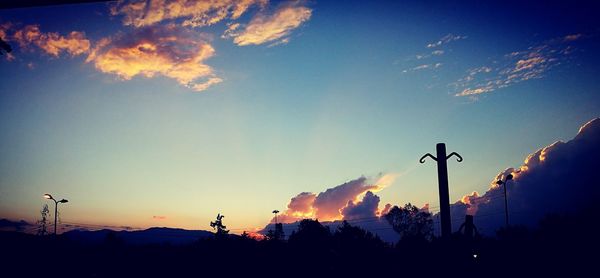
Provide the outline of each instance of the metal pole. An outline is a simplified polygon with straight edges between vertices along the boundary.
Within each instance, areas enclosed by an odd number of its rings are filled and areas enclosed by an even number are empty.
[[[439,192],[440,207],[442,232],[442,236],[445,237],[449,236],[451,233],[451,227],[450,208],[448,180],[447,162],[446,159],[446,148],[444,143],[438,143],[436,146],[436,157],[438,158],[437,165],[438,170]]]
[[[508,228],[509,224],[508,203],[507,205],[507,185],[508,181],[509,180],[505,179],[504,184],[504,190],[505,208],[505,216],[506,228]]]
[[[58,201],[54,200],[53,200],[55,203],[55,210],[54,219],[55,217],[54,222],[54,235],[58,234],[57,233],[57,211]]]
[[[446,148],[444,143],[438,143],[436,146],[437,156],[435,157],[429,153],[423,155],[419,161],[421,163],[425,163],[425,158],[429,157],[437,162],[440,207],[441,223],[441,230],[442,238],[449,238],[451,235],[451,230],[450,203],[449,196],[448,177],[447,162],[446,160],[453,156],[456,156],[458,162],[462,162],[462,158],[457,152],[453,152],[446,156]]]

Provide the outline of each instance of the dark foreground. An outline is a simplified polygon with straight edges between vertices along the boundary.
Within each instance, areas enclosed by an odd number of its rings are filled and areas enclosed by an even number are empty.
[[[417,238],[406,239],[393,246],[385,243],[358,228],[347,227],[343,230],[331,231],[314,226],[291,237],[288,241],[270,240],[257,241],[248,237],[232,236],[202,239],[192,244],[178,245],[127,245],[117,237],[109,235],[102,242],[88,243],[74,240],[61,236],[36,236],[22,233],[0,232],[0,277],[227,277],[238,275],[257,277],[314,277],[373,276],[382,275],[398,277],[412,275],[426,276],[443,275],[448,277],[467,276],[480,277],[550,275],[554,277],[561,275],[576,276],[580,274],[595,273],[598,254],[598,239],[590,219],[583,215],[579,217],[547,217],[540,227],[532,230],[520,227],[499,231],[496,238],[477,238],[472,240],[456,235],[450,240],[434,239],[430,241]]]

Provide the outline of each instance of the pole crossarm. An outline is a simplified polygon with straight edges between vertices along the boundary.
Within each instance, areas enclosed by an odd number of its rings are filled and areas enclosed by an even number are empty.
[[[428,157],[429,157],[435,161],[437,162],[439,160],[431,154],[430,153],[426,153],[428,154],[423,155],[419,160],[420,163],[424,163],[425,162],[425,158]]]
[[[447,157],[446,155],[446,160],[452,157],[452,156],[456,156],[457,158],[457,162],[462,162],[463,160],[462,156],[461,156],[457,153],[455,152],[450,153]]]

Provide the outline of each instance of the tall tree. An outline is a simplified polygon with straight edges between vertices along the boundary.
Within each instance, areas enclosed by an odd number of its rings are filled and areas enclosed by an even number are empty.
[[[48,234],[47,229],[47,227],[49,223],[48,219],[47,219],[49,215],[49,209],[47,204],[44,204],[40,212],[41,214],[41,219],[37,221],[38,227],[37,231],[37,235],[46,235]]]
[[[384,217],[401,237],[401,239],[416,238],[431,239],[433,235],[433,222],[431,217],[431,213],[422,210],[409,203],[402,207],[394,206]]]

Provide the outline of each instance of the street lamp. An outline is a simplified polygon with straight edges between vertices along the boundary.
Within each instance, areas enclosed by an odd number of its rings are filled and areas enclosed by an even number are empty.
[[[55,202],[54,225],[54,233],[56,236],[57,232],[57,211],[58,203],[66,203],[69,201],[65,199],[58,200],[54,199],[52,195],[47,193],[42,196],[46,199],[52,200]]]
[[[504,189],[505,208],[505,214],[506,228],[508,228],[509,224],[508,206],[507,201],[507,182],[513,179],[513,178],[512,174],[508,174],[505,178],[504,181],[500,180],[496,181],[496,184],[501,185],[503,185]]]
[[[280,212],[277,210],[273,210],[272,213],[275,214],[275,224],[277,224],[278,223],[277,218],[277,214]]]

